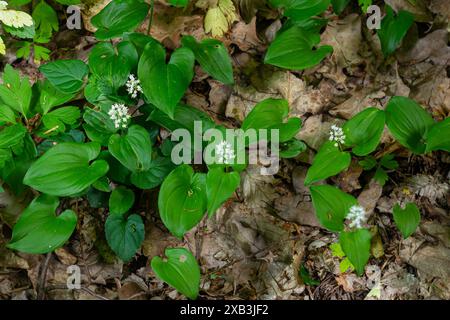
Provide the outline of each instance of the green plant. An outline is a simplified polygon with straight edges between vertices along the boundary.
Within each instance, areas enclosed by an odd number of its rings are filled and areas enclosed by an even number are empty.
[[[343,252],[360,276],[370,256],[372,234],[368,228],[366,213],[354,197],[332,186],[326,185],[311,185],[317,182],[324,180],[340,173],[348,168],[353,157],[365,157],[358,163],[367,171],[376,170],[372,178],[382,185],[388,180],[387,170],[395,170],[398,166],[393,154],[384,155],[378,160],[371,154],[376,151],[386,124],[391,133],[398,142],[414,153],[420,154],[437,150],[448,151],[448,144],[445,138],[438,141],[437,134],[446,137],[450,134],[448,123],[448,118],[440,122],[435,122],[431,116],[419,105],[413,100],[403,97],[392,97],[384,111],[373,108],[366,108],[346,122],[342,129],[334,124],[331,128],[329,141],[323,144],[316,155],[305,179],[305,185],[309,185],[313,203],[318,219],[323,226],[331,231],[339,232],[339,242]],[[420,220],[420,214],[416,206],[411,203],[403,211],[397,204],[393,211],[394,221],[405,238],[411,235],[416,229]]]
[[[36,63],[49,60],[50,50],[42,45],[50,42],[55,32],[59,31],[59,24],[57,12],[54,8],[45,1],[41,0],[36,4],[30,0],[23,1],[9,1],[9,5],[14,8],[23,8],[28,5],[31,4],[31,15],[23,11],[16,10],[7,8],[7,4],[4,0],[0,2],[0,14],[3,25],[3,30],[8,33],[13,37],[22,40],[15,43],[17,47],[16,57],[27,59],[32,55],[33,59]],[[54,0],[58,3],[64,5],[75,5],[81,2],[78,0]],[[5,54],[5,46],[0,36],[0,54]]]
[[[134,32],[154,8],[142,0],[113,0],[92,19],[98,42],[92,49],[86,62],[79,60],[56,60],[41,66],[39,70],[46,77],[32,85],[27,77],[23,77],[9,65],[5,66],[0,92],[0,174],[4,187],[18,194],[31,190],[41,194],[32,201],[15,224],[9,248],[30,253],[49,253],[65,244],[77,227],[77,213],[71,210],[67,198],[86,198],[94,208],[105,208],[105,238],[114,253],[124,261],[130,261],[139,249],[145,237],[145,216],[141,214],[137,201],[145,190],[156,189],[158,193],[157,207],[163,224],[180,240],[207,216],[212,219],[216,211],[236,192],[241,182],[241,173],[251,161],[250,150],[254,145],[264,142],[280,142],[280,151],[270,147],[269,154],[285,158],[296,157],[308,147],[296,137],[302,127],[301,119],[289,116],[289,102],[283,99],[268,99],[258,102],[244,119],[237,135],[228,140],[214,135],[226,133],[228,128],[215,123],[208,114],[194,107],[183,104],[182,100],[193,79],[195,62],[213,78],[227,85],[234,84],[233,64],[226,48],[221,41],[213,39],[196,40],[188,35],[182,39],[182,46],[169,53],[163,45],[150,36]],[[416,103],[406,98],[393,97],[384,111],[368,107],[340,127],[333,125],[329,142],[321,146],[306,177],[318,219],[324,227],[339,234],[339,245],[350,266],[361,275],[370,256],[371,238],[364,210],[353,196],[331,185],[313,185],[348,169],[353,158],[359,159],[366,170],[376,169],[375,180],[386,181],[386,170],[393,170],[397,165],[392,155],[374,158],[386,124],[399,143],[417,153],[449,149],[449,140],[438,138],[442,135],[449,136],[449,119],[437,123]],[[330,5],[330,0],[307,0],[273,1],[269,4],[283,12],[283,26],[265,54],[265,62],[276,67],[301,70],[315,66],[333,51],[330,46],[320,46],[320,31],[328,22],[320,17]],[[193,300],[199,295],[200,269],[194,255],[182,247],[165,249],[165,259],[155,256],[150,264],[157,276]],[[49,39],[57,27],[51,7],[42,0],[33,12],[36,39]],[[234,6],[230,0],[219,0],[217,7],[209,8],[205,23],[210,25],[212,33],[221,32],[233,20]],[[409,204],[404,211],[396,207],[394,211],[394,220],[405,237],[417,228],[417,211]],[[188,138],[172,139],[161,131],[172,134],[187,133]],[[196,163],[199,153],[201,160],[209,155],[216,161],[209,163]],[[210,22],[214,17],[219,17],[219,32]],[[95,200],[99,192],[106,197],[105,204]],[[305,269],[300,269],[301,276],[312,284]],[[175,6],[185,6],[187,1],[170,1]],[[172,154],[179,155],[185,162],[174,161]],[[263,132],[276,132],[279,136],[265,136]],[[76,1],[59,1],[65,5]],[[245,138],[239,145],[239,134]]]

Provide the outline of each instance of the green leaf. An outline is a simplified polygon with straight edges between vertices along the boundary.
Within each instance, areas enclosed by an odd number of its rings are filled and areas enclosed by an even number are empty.
[[[371,0],[358,0],[358,2],[361,8],[364,13],[368,13],[367,12],[368,7],[372,5],[373,1]],[[408,0],[411,2],[416,1],[414,0]]]
[[[48,48],[34,44],[36,45],[33,46],[34,50],[34,59],[35,63],[39,63],[41,61],[46,61],[50,60],[50,56],[51,52]]]
[[[314,158],[312,165],[308,170],[305,180],[305,185],[309,185],[318,181],[326,179],[339,173],[345,170],[350,166],[351,160],[351,156],[349,152],[340,151],[339,147],[335,146],[333,141],[327,141],[320,149],[317,154]]]
[[[341,14],[348,5],[350,1],[351,0],[331,0],[331,1],[333,8],[334,12],[339,15],[340,14]]]
[[[184,48],[177,49],[172,55],[168,64],[165,63],[166,57],[165,49],[158,43],[150,42],[145,48],[139,62],[138,71],[138,75],[142,85],[143,91],[148,100],[159,109],[167,114],[173,119],[174,117],[175,109],[189,86],[194,74],[193,69],[195,57],[191,50]]]
[[[15,125],[4,127],[4,128],[0,130],[0,149],[12,148],[18,144],[22,144],[24,139],[27,132],[26,128],[21,124],[15,124]]]
[[[397,204],[394,206],[393,211],[394,222],[403,235],[404,239],[408,238],[409,236],[413,234],[419,225],[421,217],[420,212],[417,206],[413,203],[407,203],[405,209],[403,209]]]
[[[377,166],[377,160],[372,156],[368,156],[362,160],[358,162],[361,167],[366,171],[367,171],[371,170]]]
[[[68,94],[77,92],[82,88],[83,84],[83,78],[87,75],[89,70],[87,66],[83,61],[79,60],[56,60],[58,61],[51,62],[41,66],[39,69],[50,82],[53,86],[62,92]]]
[[[294,138],[288,141],[282,145],[281,146],[279,154],[280,157],[288,159],[289,158],[293,158],[297,157],[300,153],[304,152],[307,148],[306,144],[304,142]]]
[[[105,233],[107,242],[113,251],[125,262],[130,261],[134,256],[144,240],[145,234],[145,228],[141,217],[135,214],[131,215],[127,218],[124,215],[112,214],[107,219],[105,226]]]
[[[107,173],[109,168],[107,162],[103,160],[98,160],[91,163],[99,155],[100,149],[100,144],[92,142],[87,144],[69,143],[62,143],[58,144],[49,150],[31,165],[24,178],[24,183],[29,186],[41,192],[57,196],[74,196],[86,190],[92,184]]]
[[[386,182],[387,182],[389,178],[386,172],[383,168],[379,167],[377,169],[373,178],[382,186],[384,186]]]
[[[67,210],[55,217],[55,211],[59,204],[58,198],[46,195],[41,195],[32,202],[23,212],[14,227],[11,241],[7,246],[8,248],[31,254],[42,254],[51,252],[60,247],[69,239],[75,228],[77,223],[77,215],[71,210]]]
[[[301,120],[298,118],[291,118],[287,119],[289,114],[289,105],[287,100],[281,99],[265,99],[257,104],[247,116],[244,120],[241,127],[245,131],[252,129],[258,130],[261,129],[279,129],[279,142],[283,143],[292,139],[301,129]]]
[[[361,276],[364,272],[364,268],[369,259],[370,255],[371,238],[372,236],[369,230],[365,229],[360,229],[350,232],[341,232],[339,239],[339,241],[344,252],[354,267],[358,275]]]
[[[337,242],[330,245],[330,249],[332,250],[332,254],[334,257],[343,258],[345,257],[345,254],[342,250],[342,248],[338,241]]]
[[[44,38],[49,40],[52,36],[53,31],[59,31],[59,24],[57,14],[55,10],[49,5],[45,1],[41,1],[34,9],[32,15],[35,25],[37,36],[39,38]]]
[[[319,221],[324,227],[332,231],[338,232],[343,230],[344,226],[344,221],[351,207],[357,204],[357,200],[352,196],[335,187],[327,185],[320,185],[318,186],[311,186],[310,189],[313,204]]]
[[[392,98],[386,107],[386,123],[391,133],[398,142],[412,151],[417,154],[421,154],[425,152],[426,146],[425,142],[428,131],[435,123],[432,117],[418,104],[415,101],[405,97],[396,96]]]
[[[170,173],[164,181],[161,186],[158,199],[158,205],[161,218],[163,222],[170,232],[179,238],[183,238],[184,234],[198,224],[203,217],[207,208],[206,191],[206,175],[201,173],[194,173],[193,169],[188,165],[181,165]]]
[[[226,172],[221,168],[215,168],[208,171],[206,179],[207,210],[210,218],[212,217],[216,211],[227,199],[231,197],[240,184],[240,176],[238,172]]]
[[[271,4],[276,7],[280,7],[284,8],[284,16],[291,18],[295,20],[305,20],[312,17],[320,14],[327,10],[330,4],[331,0],[270,0]]]
[[[55,110],[51,112],[46,115],[44,115],[43,119],[47,116],[53,117],[66,124],[71,125],[75,125],[77,121],[81,116],[80,108],[71,106],[66,106],[68,107],[62,107]]]
[[[118,130],[115,126],[109,115],[104,112],[88,108],[85,108],[84,111],[83,119],[86,123],[83,126],[89,139],[100,143],[103,145],[108,145],[109,140],[112,134],[116,133]]]
[[[95,16],[91,20],[92,25],[98,29],[95,33],[95,37],[100,40],[108,40],[114,38],[121,37],[123,33],[133,31],[143,22],[147,15],[150,7],[145,2],[138,0],[113,0]]]
[[[186,7],[189,2],[189,0],[168,0],[169,3],[175,6],[180,7]]]
[[[11,34],[12,36],[23,39],[33,39],[35,36],[35,26],[34,24],[30,26],[26,26],[18,28],[11,27],[3,24],[2,27],[7,32]]]
[[[0,105],[0,122],[13,123],[17,122],[16,121],[16,116],[14,112],[11,108],[6,105]]]
[[[327,45],[318,47],[320,40],[320,34],[309,31],[297,26],[294,26],[289,29],[277,35],[275,39],[271,44],[266,54],[264,62],[282,68],[294,70],[303,70],[317,65],[329,54],[333,52],[333,48]]]
[[[116,134],[110,137],[108,148],[111,154],[123,165],[131,171],[145,171],[149,169],[151,164],[151,160],[152,146],[149,133],[142,127],[138,125],[134,125],[129,128],[127,133],[123,136]]]
[[[109,199],[109,209],[112,214],[123,214],[127,212],[133,205],[135,200],[135,196],[133,191],[123,186],[120,186],[115,189],[112,192]]]
[[[199,44],[193,36],[184,36],[182,39],[183,46],[189,48],[194,54],[196,59],[200,64],[203,70],[217,80],[225,84],[231,85],[234,83],[232,63],[231,64],[231,59],[226,48],[222,42],[215,39],[204,39]]]
[[[353,271],[355,269],[353,265],[350,261],[348,257],[346,257],[340,262],[339,267],[340,272],[343,273],[347,272],[348,270]]]
[[[433,125],[429,130],[426,136],[426,152],[429,152],[437,150],[441,150],[445,151],[450,152],[450,117],[444,120]]]
[[[114,48],[110,42],[102,42],[95,45],[90,54],[89,59],[89,66],[93,74],[97,78],[97,82],[102,84],[102,86],[107,86],[110,90],[115,91],[125,84],[132,70],[136,67],[138,60],[138,55],[136,50],[132,43],[127,41],[119,42]]]
[[[8,106],[12,109],[18,112],[22,113],[22,115],[27,116],[30,106],[32,94],[31,86],[28,77],[23,77],[21,80],[19,72],[13,69],[11,65],[7,64],[4,69],[3,78],[3,84],[0,85],[0,99],[4,104]]]
[[[352,152],[358,156],[366,156],[376,149],[380,141],[385,125],[385,115],[384,111],[373,108],[367,108],[346,122],[343,128],[346,137],[344,145],[352,147]]]
[[[397,169],[399,166],[398,162],[394,159],[396,157],[392,154],[388,154],[384,156],[383,156],[380,161],[380,165],[387,169],[392,169],[390,170]]]
[[[161,279],[190,299],[196,299],[198,295],[200,283],[200,268],[195,258],[191,252],[184,248],[167,248],[164,255],[168,258],[162,259],[156,255],[151,262],[151,266],[157,277]]]
[[[64,104],[70,101],[74,98],[76,94],[72,93],[64,93],[58,90],[46,79],[42,82],[39,82],[38,86],[40,93],[39,100],[39,104],[42,110],[42,113],[45,114],[53,108]]]
[[[414,21],[414,15],[408,11],[400,10],[397,16],[394,16],[394,12],[390,6],[386,5],[386,15],[383,19],[381,23],[381,29],[377,33],[380,40],[383,53],[385,57],[386,57],[394,53],[401,43],[403,39],[412,25]]]
[[[159,157],[151,161],[149,169],[145,171],[135,172],[131,173],[131,182],[137,187],[141,189],[152,189],[160,185],[171,171],[173,170],[175,166],[172,162],[170,158]]]

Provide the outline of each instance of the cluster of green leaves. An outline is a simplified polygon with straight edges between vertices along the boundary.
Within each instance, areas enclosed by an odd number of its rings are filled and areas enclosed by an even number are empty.
[[[136,200],[143,190],[159,188],[157,205],[162,222],[172,234],[180,239],[207,215],[211,218],[220,206],[229,199],[240,185],[240,173],[248,166],[235,160],[229,163],[204,166],[175,165],[169,156],[176,150],[191,158],[197,153],[212,149],[221,141],[216,139],[186,148],[185,141],[177,143],[160,135],[161,127],[170,132],[183,128],[194,137],[214,128],[224,133],[226,127],[217,124],[205,113],[191,106],[183,105],[181,101],[193,78],[195,62],[213,78],[227,85],[234,84],[232,63],[226,48],[220,41],[213,39],[196,40],[188,36],[182,38],[182,46],[168,54],[161,43],[151,37],[133,31],[143,22],[151,8],[143,0],[113,0],[92,19],[99,42],[92,48],[87,63],[80,60],[58,60],[41,66],[40,71],[46,78],[33,85],[10,66],[6,67],[0,89],[0,179],[17,194],[31,188],[41,193],[22,214],[14,227],[10,248],[29,253],[51,252],[64,244],[71,236],[77,223],[77,214],[69,210],[57,215],[65,207],[64,197],[86,197],[92,207],[108,208],[104,235],[112,250],[124,261],[132,260],[145,238],[144,220]],[[370,154],[376,150],[386,123],[397,141],[417,153],[444,150],[448,151],[449,141],[436,138],[449,130],[448,120],[437,123],[412,101],[394,97],[384,111],[370,107],[347,122],[343,129],[347,138],[343,146],[328,142],[321,147],[307,175],[305,183],[310,186],[313,202],[320,222],[331,231],[340,232],[340,247],[357,271],[361,274],[370,254],[371,233],[366,229],[346,230],[345,219],[349,209],[358,203],[355,198],[333,186],[313,184],[337,174],[348,168],[353,156],[362,157],[367,169],[393,170],[395,161],[390,156],[377,162]],[[265,62],[284,68],[300,70],[319,64],[333,48],[326,46],[316,48],[320,41],[320,31],[327,21],[316,17],[329,8],[330,0],[270,0],[273,6],[282,9],[286,20],[266,55]],[[269,99],[258,103],[247,116],[240,127],[244,136],[249,130],[278,129],[281,146],[280,157],[287,158],[297,157],[307,146],[295,138],[301,127],[301,119],[289,117],[288,101]],[[184,248],[166,248],[166,258],[153,257],[151,265],[157,276],[190,298],[195,299],[199,293],[200,269],[192,253]],[[405,210],[395,208],[394,219],[405,237],[415,230],[412,220],[417,221],[417,211],[408,205]],[[134,115],[119,125],[110,114],[113,105],[129,106]],[[126,88],[130,75],[135,75],[143,89],[135,95],[130,95]],[[39,33],[43,36],[56,29],[41,18]],[[256,141],[248,140],[242,150],[234,149],[236,154],[245,152],[247,147],[259,141],[258,135]],[[196,132],[194,121],[201,122],[203,132]],[[171,1],[172,5],[185,6],[186,1]],[[83,93],[86,101],[75,101]]]
[[[200,222],[207,213],[211,218],[219,207],[232,196],[240,184],[240,173],[248,166],[235,160],[231,163],[210,165],[195,169],[188,164],[176,165],[170,159],[171,152],[185,144],[161,139],[160,128],[172,131],[182,128],[195,135],[194,121],[201,121],[204,132],[212,128],[225,132],[226,128],[216,124],[207,114],[193,107],[180,103],[193,78],[195,61],[212,77],[228,85],[234,84],[232,63],[226,48],[220,40],[206,39],[200,42],[188,36],[182,38],[182,47],[170,53],[170,59],[166,62],[167,53],[162,44],[149,36],[133,32],[147,16],[149,5],[140,0],[113,0],[92,19],[92,24],[98,28],[95,35],[99,41],[91,50],[87,63],[80,60],[58,60],[42,65],[38,70],[46,77],[32,86],[27,77],[22,77],[10,66],[5,67],[4,82],[0,87],[0,165],[2,181],[17,194],[32,188],[41,193],[21,215],[13,230],[13,238],[9,244],[11,249],[32,253],[51,252],[64,244],[71,236],[77,223],[77,214],[69,210],[57,215],[65,204],[65,197],[86,197],[92,207],[103,207],[109,210],[105,225],[105,238],[112,250],[124,261],[132,260],[145,238],[144,221],[135,203],[140,191],[160,187],[158,197],[158,210],[162,221],[171,233],[180,239]],[[248,130],[279,129],[282,157],[294,157],[306,149],[305,144],[295,138],[301,127],[301,119],[289,117],[289,106],[286,100],[268,99],[257,104],[242,123],[241,130],[244,136]],[[183,248],[166,249],[167,260],[155,257],[151,264],[155,274],[193,300],[198,295],[200,274],[199,267],[192,253]],[[125,125],[117,125],[110,113],[113,105],[129,106],[134,114]],[[137,75],[143,90],[136,96],[131,96],[126,87],[130,75]],[[191,156],[221,142],[215,139],[198,146],[194,144]],[[242,150],[234,150],[236,154],[259,141],[258,137],[246,140]],[[42,34],[53,29],[41,21]],[[87,102],[77,100],[82,92]]]
[[[449,118],[437,123],[424,109],[413,100],[403,97],[392,97],[384,111],[374,108],[367,108],[353,117],[344,124],[343,129],[345,140],[343,144],[330,141],[324,143],[317,153],[307,173],[305,180],[305,185],[311,185],[336,175],[347,169],[350,165],[353,157],[364,157],[358,163],[366,170],[375,170],[373,178],[383,186],[388,179],[387,170],[393,170],[397,168],[398,164],[393,155],[389,154],[382,157],[379,161],[371,154],[377,149],[386,124],[395,139],[406,148],[417,154],[439,150],[450,152],[449,138],[450,134]],[[340,233],[340,246],[347,257],[360,275],[370,256],[370,244],[371,234],[368,229],[346,229],[345,221],[350,208],[357,204],[357,200],[352,196],[330,185],[312,185],[310,190],[317,217],[322,225],[331,231]],[[420,219],[420,214],[415,204],[407,204],[405,211],[396,205],[393,214],[395,223],[405,237],[411,235],[418,226]]]
[[[9,33],[14,38],[21,39],[17,43],[18,50],[16,52],[17,57],[28,59],[33,52],[33,58],[36,63],[43,61],[49,60],[50,50],[42,45],[50,42],[54,33],[55,32],[59,31],[59,24],[57,12],[49,3],[44,0],[39,0],[32,8],[31,15],[33,24],[29,25],[25,25],[18,27],[14,27],[3,24],[3,30]],[[9,8],[21,8],[33,2],[30,0],[14,0],[9,2]],[[80,3],[80,0],[54,0],[61,5],[75,5]]]

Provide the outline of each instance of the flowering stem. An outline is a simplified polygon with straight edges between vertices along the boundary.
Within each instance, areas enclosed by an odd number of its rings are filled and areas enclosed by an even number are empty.
[[[152,25],[153,20],[154,6],[154,0],[151,0],[150,7],[150,13],[149,22],[147,30],[147,34],[150,35],[150,33]]]

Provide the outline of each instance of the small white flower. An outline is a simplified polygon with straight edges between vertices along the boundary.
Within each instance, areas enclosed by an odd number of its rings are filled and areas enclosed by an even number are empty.
[[[366,222],[366,213],[364,208],[360,206],[356,205],[355,205],[350,208],[349,212],[345,218],[351,221],[349,225],[350,228],[357,228],[359,229],[363,227],[362,225]]]
[[[215,151],[217,163],[222,164],[231,164],[235,158],[236,157],[233,149],[231,144],[225,141],[221,142],[215,146]]]
[[[109,118],[114,121],[115,128],[127,128],[128,124],[128,122],[131,117],[128,113],[128,107],[127,107],[123,104],[113,104],[107,114],[111,117]]]
[[[185,255],[180,255],[179,260],[182,264],[183,263],[187,260],[187,256]]]
[[[346,137],[343,131],[343,129],[335,125],[332,125],[331,128],[329,135],[329,141],[335,141],[335,144],[334,144],[337,148],[339,145],[340,144],[344,144],[345,142]]]
[[[130,74],[128,80],[126,84],[128,94],[130,94],[133,99],[137,98],[138,94],[143,92],[142,88],[140,85],[140,80],[136,78],[133,74]]]

